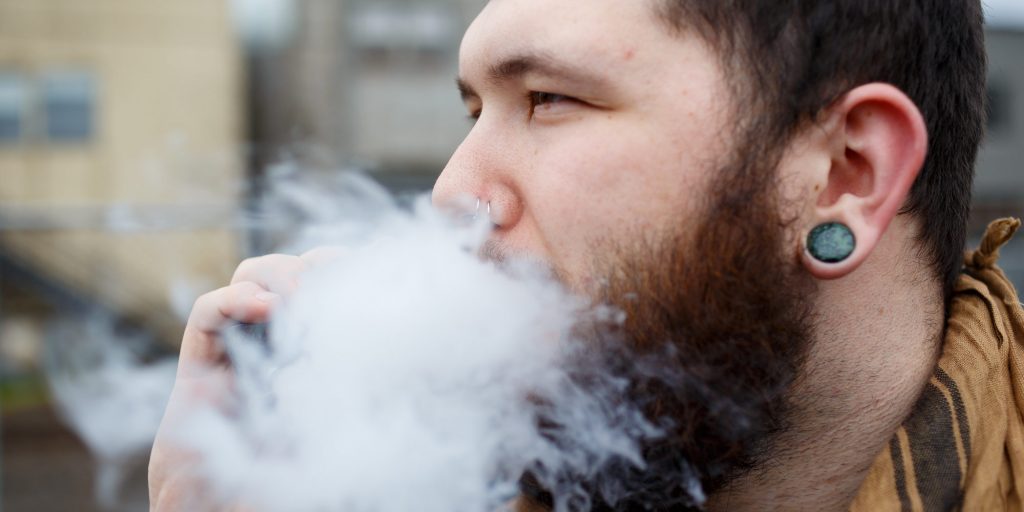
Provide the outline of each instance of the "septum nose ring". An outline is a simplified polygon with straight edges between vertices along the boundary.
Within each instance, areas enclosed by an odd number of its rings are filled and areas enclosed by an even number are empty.
[[[498,227],[500,225],[494,221],[492,213],[492,205],[489,200],[486,204],[486,212],[488,220],[494,227]],[[480,198],[477,198],[475,212],[472,217],[472,220],[475,221],[479,219],[482,201]]]

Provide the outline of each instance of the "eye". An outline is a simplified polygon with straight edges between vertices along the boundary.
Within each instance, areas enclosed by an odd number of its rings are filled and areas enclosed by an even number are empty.
[[[559,94],[536,91],[531,91],[528,95],[530,106],[531,115],[544,110],[550,110],[558,106],[573,103],[579,103],[579,101],[569,96]]]
[[[571,99],[567,96],[552,93],[542,92],[531,92],[530,97],[531,103],[534,107],[547,104],[557,103]]]

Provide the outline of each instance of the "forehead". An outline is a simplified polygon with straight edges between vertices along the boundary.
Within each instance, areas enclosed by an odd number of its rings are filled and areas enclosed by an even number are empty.
[[[485,66],[510,54],[531,52],[559,55],[569,59],[582,59],[582,63],[611,59],[639,48],[654,50],[669,43],[674,39],[656,13],[650,0],[491,0],[466,33],[460,52],[460,65],[465,73]]]

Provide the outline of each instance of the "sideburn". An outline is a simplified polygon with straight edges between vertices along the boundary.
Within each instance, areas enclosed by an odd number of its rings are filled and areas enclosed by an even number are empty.
[[[666,435],[643,443],[644,468],[625,461],[614,462],[583,478],[593,510],[640,511],[696,510],[701,501],[691,485],[696,479],[708,495],[770,458],[772,440],[788,426],[787,392],[801,368],[810,343],[809,301],[814,284],[798,271],[786,248],[786,225],[780,214],[773,169],[742,167],[722,170],[702,221],[628,251],[625,247],[610,261],[601,262],[608,279],[598,302],[615,306],[626,314],[624,323],[595,329],[595,360],[581,364],[581,383],[600,372],[625,377],[630,383],[622,399],[637,405]],[[551,503],[559,501],[539,488],[529,475],[523,479],[524,491],[538,501]]]

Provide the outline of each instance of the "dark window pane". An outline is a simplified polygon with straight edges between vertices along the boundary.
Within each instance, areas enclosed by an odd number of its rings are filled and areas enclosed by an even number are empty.
[[[96,97],[94,80],[91,74],[80,72],[49,73],[43,80],[43,91],[45,114],[46,135],[49,140],[57,142],[86,142],[93,137]]]
[[[26,105],[28,99],[27,88],[23,79],[20,75],[8,72],[0,72],[0,144],[9,144],[21,140],[24,130]]]

